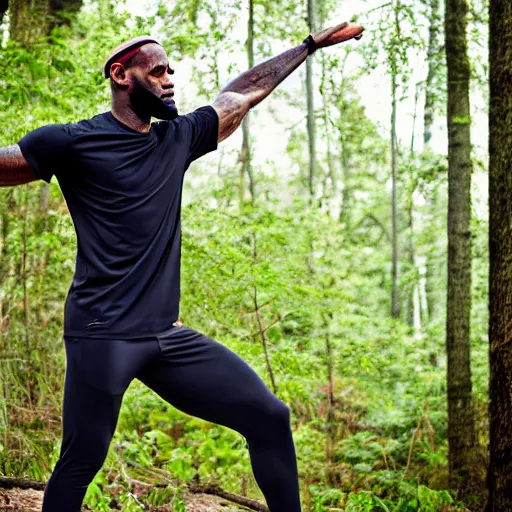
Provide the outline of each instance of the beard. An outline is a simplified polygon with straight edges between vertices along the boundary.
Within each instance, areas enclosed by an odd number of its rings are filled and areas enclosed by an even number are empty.
[[[163,120],[172,120],[179,116],[178,110],[174,102],[165,102],[157,95],[137,80],[134,80],[134,85],[130,96],[130,100],[136,112],[143,117],[148,116]]]

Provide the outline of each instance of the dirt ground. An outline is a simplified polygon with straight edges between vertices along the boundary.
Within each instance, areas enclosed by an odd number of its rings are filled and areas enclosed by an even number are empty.
[[[8,490],[4,490],[0,489],[0,511],[37,512],[41,512],[43,491],[25,490],[16,489]],[[240,508],[225,500],[214,496],[201,494],[191,494],[186,499],[186,508],[187,512],[235,512],[245,510],[245,508]],[[152,507],[151,512],[172,512],[170,507]]]

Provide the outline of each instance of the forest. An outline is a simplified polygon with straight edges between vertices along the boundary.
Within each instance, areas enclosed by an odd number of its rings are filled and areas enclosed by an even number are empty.
[[[300,44],[307,35],[347,20],[365,27],[363,39],[319,50],[246,117],[238,132],[188,169],[182,194],[181,320],[238,353],[290,409],[304,512],[512,511],[512,121],[512,3],[508,0],[278,0],[0,0],[0,147],[15,144],[28,132],[46,124],[76,122],[110,110],[110,89],[101,68],[114,46],[145,33],[161,40],[175,71],[176,102],[182,114],[211,103],[228,81],[258,63]],[[42,491],[60,455],[63,389],[66,361],[62,335],[64,303],[75,271],[76,235],[59,183],[38,181],[0,191],[0,510],[41,510]],[[233,430],[184,414],[134,379],[124,396],[121,413],[105,464],[87,490],[83,509],[100,512],[268,510],[253,474],[245,439]]]

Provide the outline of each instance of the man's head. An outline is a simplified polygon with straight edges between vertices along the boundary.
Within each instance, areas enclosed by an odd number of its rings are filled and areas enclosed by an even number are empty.
[[[150,37],[142,36],[126,42],[116,48],[107,60],[104,67],[105,78],[110,78],[113,97],[122,98],[129,103],[137,115],[142,118],[174,119],[178,114],[174,101],[174,85],[169,76],[175,72],[170,66],[167,55],[161,44],[156,40]]]

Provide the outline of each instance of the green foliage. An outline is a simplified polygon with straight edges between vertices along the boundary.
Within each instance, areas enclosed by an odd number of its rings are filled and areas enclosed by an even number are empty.
[[[429,313],[424,313],[421,335],[413,331],[405,318],[394,322],[389,317],[390,304],[388,150],[378,128],[368,117],[346,63],[352,53],[345,47],[326,52],[322,64],[320,134],[317,197],[310,203],[302,185],[307,158],[304,126],[291,126],[275,111],[275,118],[290,128],[278,159],[271,156],[257,177],[261,196],[253,207],[236,204],[239,162],[228,151],[216,177],[211,165],[197,164],[187,172],[183,224],[182,315],[184,322],[222,342],[249,362],[270,388],[274,374],[277,396],[290,406],[305,511],[422,511],[465,510],[452,498],[447,479],[446,399],[444,344],[446,168],[444,156],[427,154],[401,158],[400,179],[405,192],[400,203],[402,213],[413,209],[422,221],[411,230],[403,213],[403,248],[412,241],[418,256],[425,259]],[[62,307],[74,267],[75,245],[73,226],[57,185],[51,184],[48,210],[40,211],[41,184],[1,191],[0,344],[2,363],[0,367],[0,472],[46,480],[60,452],[60,405],[65,361],[61,339]],[[178,0],[172,8],[162,3],[154,17],[134,17],[108,2],[90,2],[70,26],[56,29],[49,38],[28,50],[9,41],[0,48],[0,100],[6,108],[0,110],[0,144],[12,144],[32,128],[48,123],[78,120],[108,109],[109,89],[100,72],[104,56],[122,40],[160,28],[172,59],[194,62],[193,82],[206,102],[241,66],[240,51],[245,43],[234,34],[246,7],[238,3]],[[237,432],[182,414],[136,381],[126,393],[118,426],[105,466],[88,489],[86,503],[94,510],[140,511],[170,503],[175,511],[186,510],[184,489],[190,481],[216,482],[234,493],[246,488],[249,496],[263,499],[252,474],[246,442]],[[482,444],[486,444],[486,333],[487,305],[486,220],[473,216],[474,265],[473,270],[473,369]],[[393,2],[378,14],[383,38],[373,37],[364,49],[370,68],[384,61],[400,67],[402,85],[406,85],[411,48],[423,48],[412,2]],[[300,41],[305,28],[305,4],[287,0],[276,13],[274,3],[262,0],[255,4],[258,59],[269,54],[274,45]],[[418,267],[403,258],[400,285],[405,298],[420,281]],[[282,91],[274,98],[303,110],[303,97]],[[333,424],[329,425],[328,366],[333,363]],[[397,13],[403,31],[390,36],[389,23]],[[326,452],[326,439],[332,427],[333,445],[330,460]],[[322,20],[333,6],[328,1],[319,9]]]

